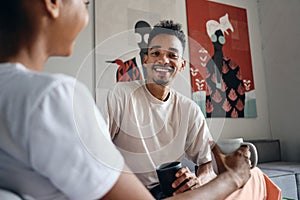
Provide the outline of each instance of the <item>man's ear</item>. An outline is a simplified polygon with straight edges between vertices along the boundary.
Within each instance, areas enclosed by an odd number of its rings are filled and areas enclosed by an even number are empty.
[[[147,64],[148,56],[146,53],[143,58],[143,64]]]
[[[61,0],[44,0],[46,9],[49,15],[53,18],[57,18],[59,16],[59,12]]]
[[[185,69],[186,65],[186,60],[183,60],[182,63],[181,67],[179,71],[183,71]]]

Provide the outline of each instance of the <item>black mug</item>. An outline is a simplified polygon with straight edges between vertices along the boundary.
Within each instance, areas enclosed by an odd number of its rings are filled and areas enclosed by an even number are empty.
[[[175,175],[182,167],[182,166],[181,162],[177,161],[173,162],[170,162],[159,165],[156,169],[156,172],[160,183],[160,187],[164,197],[169,197],[173,195],[173,193],[178,189],[172,187],[172,183],[177,179]]]

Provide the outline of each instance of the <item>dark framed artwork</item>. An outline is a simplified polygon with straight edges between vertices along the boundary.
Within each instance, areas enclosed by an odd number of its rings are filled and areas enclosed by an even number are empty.
[[[251,57],[247,18],[247,13],[246,9],[209,1],[203,0],[196,1],[192,0],[186,0],[186,8],[188,32],[189,37],[190,73],[192,92],[192,98],[201,108],[206,117],[211,118],[215,117],[238,118],[252,118],[257,116],[255,91]]]

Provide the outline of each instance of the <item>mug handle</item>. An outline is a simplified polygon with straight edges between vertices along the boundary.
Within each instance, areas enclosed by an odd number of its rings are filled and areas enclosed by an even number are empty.
[[[257,166],[258,160],[258,155],[257,150],[254,144],[253,144],[249,142],[243,142],[242,145],[247,145],[250,149],[251,154],[251,158],[253,158],[253,163],[251,163],[251,169]],[[251,160],[252,162],[252,159]]]

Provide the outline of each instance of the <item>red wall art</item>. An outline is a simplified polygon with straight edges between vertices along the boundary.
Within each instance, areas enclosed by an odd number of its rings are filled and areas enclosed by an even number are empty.
[[[250,47],[246,9],[204,0],[186,0],[188,34],[189,38],[190,72],[192,91],[192,98],[201,108],[206,117],[210,118],[215,117],[238,118],[248,118],[257,116],[255,91],[252,67]]]

